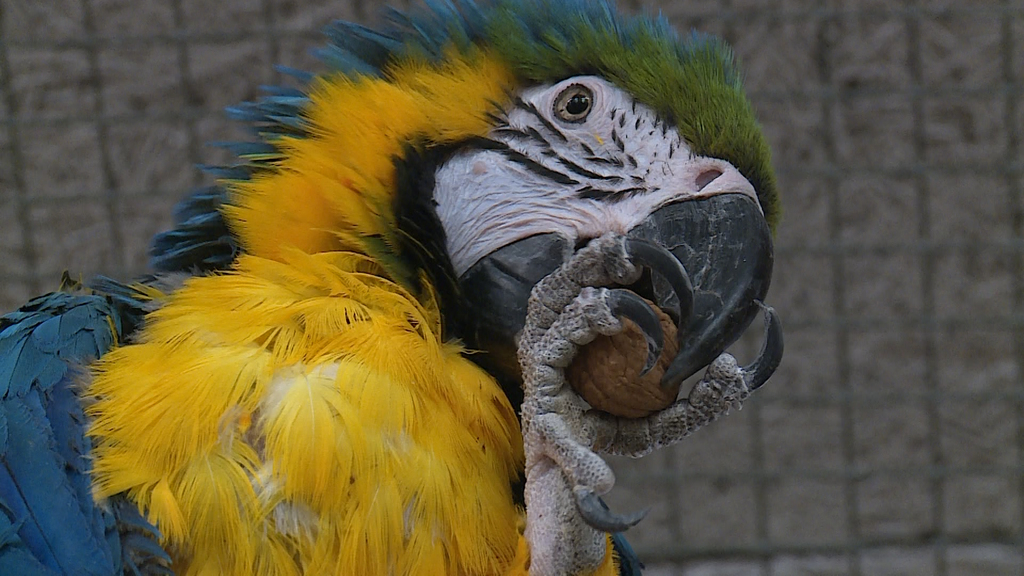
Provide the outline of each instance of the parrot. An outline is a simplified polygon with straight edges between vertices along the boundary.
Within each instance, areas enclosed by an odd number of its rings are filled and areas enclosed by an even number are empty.
[[[609,0],[426,0],[421,7],[386,11],[377,28],[341,21],[326,27],[319,74],[281,67],[290,85],[264,87],[261,97],[226,110],[251,130],[248,141],[217,143],[235,157],[224,166],[203,166],[216,183],[193,191],[176,207],[173,226],[152,239],[149,271],[133,280],[63,278],[59,287],[0,320],[0,574],[638,575],[643,566],[623,534],[643,513],[616,513],[601,499],[615,484],[603,454],[643,455],[678,441],[741,403],[768,380],[782,359],[781,322],[764,300],[771,281],[774,233],[782,211],[769,146],[746,95],[735,56],[722,39],[696,32],[680,35],[663,16],[624,14]],[[627,320],[640,328],[646,348],[645,373],[664,350],[666,335],[652,307],[668,313],[680,344],[659,385],[668,386],[696,377],[688,394],[646,417],[629,418],[594,409],[566,383],[565,368],[597,336],[619,333]],[[726,351],[761,314],[765,331],[759,355],[745,367]]]

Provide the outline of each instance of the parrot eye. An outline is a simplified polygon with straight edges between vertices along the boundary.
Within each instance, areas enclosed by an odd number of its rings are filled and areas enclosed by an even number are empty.
[[[554,113],[563,121],[574,123],[579,123],[586,119],[592,108],[593,100],[593,92],[588,88],[579,84],[573,84],[561,92],[555,100],[554,107]]]

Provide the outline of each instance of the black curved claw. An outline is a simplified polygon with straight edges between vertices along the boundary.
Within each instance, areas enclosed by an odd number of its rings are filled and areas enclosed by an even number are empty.
[[[764,299],[769,287],[774,260],[771,234],[759,204],[749,196],[729,193],[670,204],[655,211],[648,219],[628,233],[629,237],[641,238],[656,245],[664,246],[684,267],[690,276],[693,287],[693,312],[689,322],[680,323],[680,349],[662,380],[665,386],[677,385],[712,362],[740,337],[757,314],[758,309],[754,301]]]
[[[661,245],[637,238],[626,238],[626,249],[632,260],[650,269],[665,279],[677,295],[679,301],[680,317],[676,325],[682,327],[687,325],[693,313],[694,303],[693,286],[688,274],[683,265],[670,251]]]
[[[577,508],[582,518],[589,526],[604,532],[622,532],[640,522],[648,513],[647,509],[627,515],[619,515],[611,512],[607,506],[593,491],[583,488],[577,488],[574,492]]]
[[[765,318],[765,335],[763,344],[757,358],[749,365],[743,368],[744,376],[748,388],[751,392],[762,386],[770,377],[780,364],[784,350],[783,332],[780,319],[773,308],[757,300],[756,304],[761,308]]]
[[[625,289],[612,289],[608,291],[607,300],[609,308],[613,315],[626,318],[636,323],[643,333],[648,344],[648,356],[640,376],[646,375],[656,363],[662,352],[664,341],[664,336],[660,321],[648,303],[635,293]]]

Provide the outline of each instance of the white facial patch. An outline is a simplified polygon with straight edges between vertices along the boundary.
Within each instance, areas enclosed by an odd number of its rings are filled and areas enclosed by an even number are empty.
[[[484,146],[456,153],[437,170],[434,196],[456,274],[461,275],[487,253],[521,239],[541,233],[557,233],[574,242],[612,231],[625,234],[659,208],[673,202],[728,193],[746,194],[757,201],[753,187],[732,164],[720,159],[694,156],[675,128],[648,107],[635,101],[629,94],[599,77],[581,76],[523,91],[506,112],[507,122],[494,128]]]

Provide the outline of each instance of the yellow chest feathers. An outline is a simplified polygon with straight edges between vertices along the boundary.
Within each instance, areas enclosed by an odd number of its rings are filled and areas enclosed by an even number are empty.
[[[461,356],[459,347],[440,342],[437,311],[421,304],[395,284],[381,278],[367,258],[347,253],[295,254],[273,261],[243,256],[233,273],[191,279],[150,316],[137,342],[113,350],[96,365],[90,386],[95,489],[100,498],[124,492],[156,522],[183,574],[502,574],[512,565],[519,539],[510,483],[522,466],[521,439],[515,414],[492,378]]]

